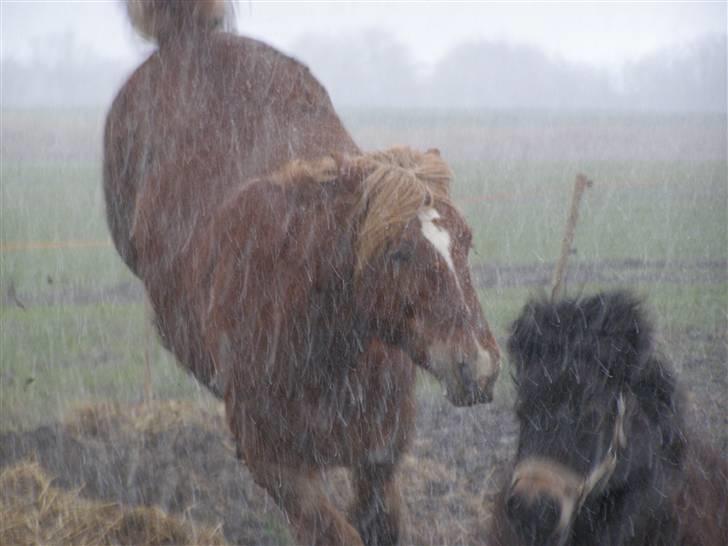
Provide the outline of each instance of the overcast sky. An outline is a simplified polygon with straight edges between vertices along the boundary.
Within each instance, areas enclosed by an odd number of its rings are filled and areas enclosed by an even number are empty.
[[[238,32],[259,38],[295,55],[290,46],[308,34],[339,36],[374,28],[390,33],[410,50],[419,69],[425,71],[457,44],[469,41],[496,40],[536,46],[556,57],[614,69],[666,46],[687,44],[705,33],[725,33],[728,24],[726,2],[570,2],[548,3],[520,2],[300,2],[242,1],[237,3]],[[79,45],[91,55],[121,60],[134,65],[149,49],[131,30],[119,2],[115,0],[73,1],[0,0],[2,20],[2,58],[28,60],[40,56],[61,60],[66,52],[58,50],[59,36],[71,34]]]

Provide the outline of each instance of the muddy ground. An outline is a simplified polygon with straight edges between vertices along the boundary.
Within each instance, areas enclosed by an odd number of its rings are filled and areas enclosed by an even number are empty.
[[[291,543],[284,517],[254,483],[246,469],[237,461],[221,411],[209,413],[189,402],[163,402],[130,407],[98,406],[85,408],[57,423],[32,430],[0,433],[0,469],[34,458],[62,489],[79,489],[84,497],[133,505],[154,505],[195,525],[219,527],[230,544],[271,545]],[[405,502],[405,544],[474,545],[486,543],[486,530],[492,498],[507,474],[515,446],[518,428],[506,400],[467,409],[455,409],[438,396],[425,396],[420,400],[415,440],[398,473]],[[700,432],[724,454],[728,453],[727,375],[728,341],[725,335],[710,334],[696,328],[680,332],[670,340],[670,345],[682,347],[681,354],[691,354],[685,347],[703,347],[680,363],[681,379],[688,393],[690,428]],[[632,261],[583,265],[571,272],[571,283],[589,282],[681,281],[726,282],[726,263],[657,264]],[[74,290],[43,294],[11,294],[25,305],[142,300],[143,294],[135,284],[97,292]],[[481,286],[547,286],[552,264],[516,267],[480,268],[473,273]],[[336,471],[326,477],[328,491],[342,508],[346,504],[348,485],[344,474]],[[4,304],[13,304],[6,293]]]

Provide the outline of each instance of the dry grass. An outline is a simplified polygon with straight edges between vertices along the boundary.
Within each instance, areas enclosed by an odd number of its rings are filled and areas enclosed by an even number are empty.
[[[51,486],[51,481],[37,464],[23,464],[7,470],[0,478],[0,544],[223,544],[222,530],[206,531],[225,520],[228,539],[247,544],[291,544],[286,521],[263,491],[257,487],[238,461],[230,444],[221,406],[213,405],[206,409],[188,401],[161,401],[129,405],[109,403],[79,405],[63,418],[63,429],[82,444],[104,452],[100,445],[134,446],[131,452],[144,454],[144,465],[154,465],[155,457],[166,458],[171,445],[160,439],[171,435],[178,441],[188,437],[170,431],[191,428],[195,431],[212,431],[218,440],[211,443],[204,457],[218,462],[220,473],[203,470],[197,451],[179,451],[173,476],[164,464],[160,465],[159,483],[129,486],[142,488],[139,496],[151,504],[159,499],[159,492],[183,474],[185,487],[175,493],[174,501],[164,505],[171,515],[143,506],[134,509],[120,505],[111,495],[106,502],[94,502],[79,497],[78,492],[67,492]],[[479,546],[487,543],[489,519],[497,483],[491,472],[484,479],[481,470],[465,471],[437,458],[444,446],[431,438],[415,438],[412,453],[404,457],[398,473],[402,499],[403,545],[437,544],[444,546]],[[324,473],[324,490],[336,506],[344,509],[351,503],[352,489],[349,474],[339,469]],[[228,527],[230,517],[239,517],[242,512],[246,523],[235,520],[239,528]],[[113,473],[114,469],[102,466],[107,460],[101,456],[99,471]],[[483,454],[462,452],[462,456],[475,461]],[[231,480],[232,488],[219,480]],[[116,477],[124,482],[124,474]]]
[[[144,545],[198,544],[221,545],[225,544],[221,531],[195,528],[170,516],[155,508],[138,507],[129,508],[116,503],[95,502],[81,498],[77,492],[68,492],[53,486],[52,481],[36,463],[26,462],[7,469],[0,474],[0,543],[8,545],[46,544],[84,546],[109,545]]]
[[[90,404],[81,404],[74,407],[65,415],[64,426],[68,432],[78,437],[91,438],[109,438],[112,434],[116,436],[133,433],[157,433],[178,425],[196,425],[209,428],[212,423],[224,418],[224,410],[222,404],[217,404],[211,411],[207,411],[198,404],[188,401],[167,400],[129,405],[109,402]]]
[[[466,476],[459,475],[454,467],[426,457],[416,457],[409,454],[404,457],[398,474],[403,500],[404,543],[413,545],[426,544],[475,546],[485,544],[496,485],[489,480],[472,491]],[[123,441],[142,435],[153,435],[176,426],[195,424],[204,428],[215,427],[226,431],[221,404],[208,413],[192,402],[162,401],[149,403],[129,405],[107,403],[79,405],[66,415],[64,423],[66,429],[80,439],[95,439],[108,442]],[[352,489],[348,473],[341,469],[324,472],[324,489],[335,505],[343,509],[351,503]],[[210,486],[209,477],[199,476],[194,468],[187,468],[187,480],[201,491],[206,491]],[[415,451],[425,452],[439,449],[424,439],[416,439]],[[259,507],[248,507],[259,518],[266,517]],[[232,448],[226,445],[224,449],[229,449],[232,458]]]
[[[458,477],[455,468],[430,459],[405,455],[400,470],[400,483],[407,508],[405,516],[406,543],[415,545],[422,544],[457,545],[479,546],[486,543],[487,532],[485,524],[490,517],[486,491],[475,493],[468,490],[468,484],[462,477]]]

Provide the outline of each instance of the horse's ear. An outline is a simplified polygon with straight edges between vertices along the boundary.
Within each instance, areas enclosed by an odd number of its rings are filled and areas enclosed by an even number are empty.
[[[438,157],[442,156],[441,155],[440,150],[437,148],[429,148],[425,153],[427,154],[434,155]]]

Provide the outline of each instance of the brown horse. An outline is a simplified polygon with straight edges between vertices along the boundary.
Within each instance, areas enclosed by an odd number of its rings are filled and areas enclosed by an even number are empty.
[[[518,451],[510,485],[504,489],[497,504],[491,541],[494,546],[724,546],[728,537],[728,463],[721,455],[684,429],[680,390],[670,369],[653,348],[652,328],[640,301],[627,292],[606,292],[581,300],[531,301],[514,324],[508,346],[514,362],[518,396],[516,408],[520,424]]]
[[[415,364],[439,378],[453,404],[466,405],[490,401],[500,353],[481,311],[467,268],[471,232],[449,197],[450,171],[437,152],[420,153],[404,148],[362,155],[340,122],[325,91],[302,65],[262,44],[218,30],[220,2],[130,2],[130,13],[138,28],[157,39],[160,48],[130,77],[112,106],[106,123],[104,181],[109,226],[120,255],[146,286],[162,341],[194,376],[225,401],[228,419],[240,454],[256,479],[286,512],[301,544],[395,544],[399,535],[399,497],[393,474],[413,428]],[[324,497],[319,484],[320,469],[343,465],[353,470],[355,500],[347,518]]]

